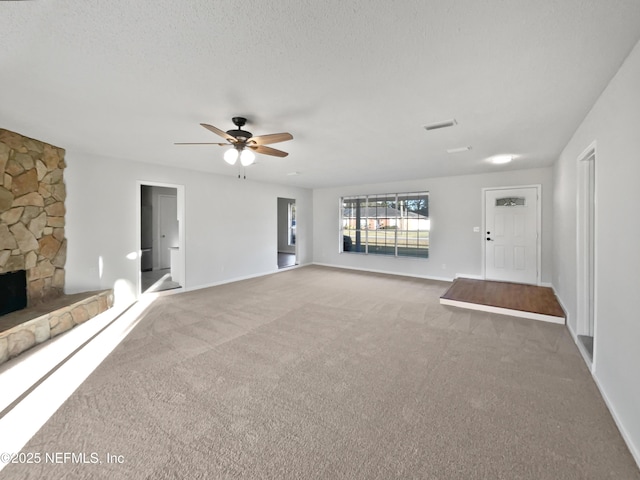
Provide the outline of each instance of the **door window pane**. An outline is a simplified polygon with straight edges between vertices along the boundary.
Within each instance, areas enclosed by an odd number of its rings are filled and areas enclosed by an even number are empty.
[[[496,199],[495,204],[496,206],[501,207],[526,206],[526,202],[524,197],[505,197]]]

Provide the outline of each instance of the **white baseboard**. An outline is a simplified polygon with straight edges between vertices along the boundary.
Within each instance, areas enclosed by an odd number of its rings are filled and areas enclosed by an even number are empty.
[[[458,278],[463,278],[475,280],[485,280],[484,276],[482,275],[467,274],[461,273],[456,273],[455,276],[456,280]]]
[[[552,283],[550,283],[549,286],[553,291],[556,298],[565,313],[565,316],[567,320],[567,325],[569,325],[569,312],[562,300],[560,296],[558,295],[557,291]]]
[[[561,299],[556,293],[556,297],[567,315],[567,321],[566,326],[586,364],[599,391],[625,443],[640,470],[640,446],[636,446],[618,416],[615,408],[613,404],[610,400],[597,375],[595,363],[592,362],[586,350],[582,344],[573,328],[568,320],[569,314]]]
[[[276,268],[275,270],[258,273],[245,276],[235,277],[214,282],[193,286],[187,287],[184,291],[194,291],[207,288],[213,287],[255,278],[273,274],[279,272]]]
[[[225,279],[220,281],[188,287],[182,290],[183,292],[190,291],[194,291],[207,288],[228,284],[251,279],[265,276],[275,274],[281,273],[306,266],[311,264],[309,263],[303,264],[293,265],[282,269],[275,267],[274,270],[253,274],[245,276],[235,277],[229,279]]]
[[[640,449],[633,442],[630,436],[624,427],[623,423],[619,419],[616,413],[616,411],[613,405],[609,399],[596,374],[592,372],[592,376],[597,387],[619,431],[638,467],[640,470]]]
[[[486,280],[484,276],[485,275],[477,274],[456,273],[454,278],[463,278],[475,280]],[[537,286],[552,288],[553,290],[553,284],[549,282],[540,282]]]
[[[382,274],[415,278],[430,280],[447,282],[451,283],[454,279],[447,277],[424,276],[422,275],[414,275],[406,273],[401,273],[382,270],[370,269],[366,269],[341,265],[328,264],[324,263],[317,262],[313,262],[312,265],[349,270],[359,271],[361,272]]]
[[[577,334],[567,320],[567,327],[577,347],[579,352],[593,377],[594,374],[594,365],[592,360],[589,354],[586,349],[582,343],[579,339]]]

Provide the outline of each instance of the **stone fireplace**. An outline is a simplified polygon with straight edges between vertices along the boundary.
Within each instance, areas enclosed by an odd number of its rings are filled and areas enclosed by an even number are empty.
[[[112,291],[64,295],[67,242],[65,238],[65,208],[66,190],[64,182],[65,154],[64,149],[0,128],[0,364],[30,348],[72,328],[109,308],[113,303]]]
[[[26,294],[28,307],[63,295],[67,245],[65,237],[65,204],[66,192],[63,177],[65,166],[63,149],[0,128],[0,275],[24,270],[26,274]]]
[[[114,300],[112,290],[87,292],[65,295],[64,291],[67,244],[65,237],[65,207],[66,191],[63,175],[66,166],[64,149],[0,128],[0,364],[98,315],[111,307]]]

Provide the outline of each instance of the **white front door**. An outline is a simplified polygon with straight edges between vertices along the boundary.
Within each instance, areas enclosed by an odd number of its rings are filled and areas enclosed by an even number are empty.
[[[538,284],[538,187],[524,187],[507,189],[485,189],[485,279],[521,283]]]

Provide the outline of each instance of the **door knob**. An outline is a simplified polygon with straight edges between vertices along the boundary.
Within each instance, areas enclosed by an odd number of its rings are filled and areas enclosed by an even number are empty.
[[[487,237],[486,240],[488,241],[492,241],[494,240],[489,237]]]

